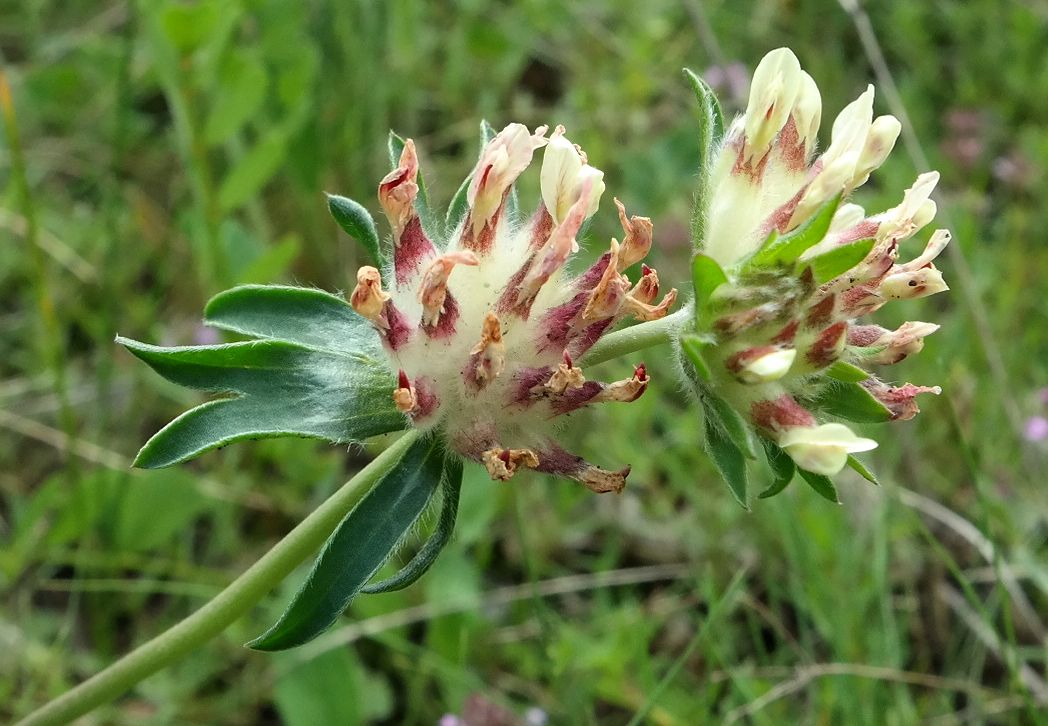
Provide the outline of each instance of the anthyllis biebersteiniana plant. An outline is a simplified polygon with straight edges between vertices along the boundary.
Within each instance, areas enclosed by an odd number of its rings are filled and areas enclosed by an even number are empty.
[[[328,207],[343,228],[363,244],[376,263],[358,269],[348,299],[312,288],[242,286],[217,295],[206,307],[206,323],[251,338],[223,345],[163,348],[121,339],[130,351],[176,383],[232,395],[193,408],[156,434],[138,454],[139,467],[168,466],[234,441],[270,436],[311,436],[345,444],[404,428],[411,431],[400,455],[331,536],[308,581],[279,622],[250,645],[274,650],[304,643],[334,622],[356,594],[406,587],[426,570],[449,539],[455,521],[463,460],[484,466],[493,480],[509,481],[527,469],[575,480],[596,493],[619,492],[626,484],[630,466],[618,461],[589,462],[560,445],[557,419],[593,404],[635,401],[652,382],[643,363],[627,378],[609,383],[591,379],[585,366],[661,343],[673,343],[681,375],[704,417],[705,447],[739,503],[748,507],[747,464],[763,448],[774,477],[759,497],[776,495],[798,474],[822,496],[838,501],[831,477],[848,465],[872,481],[872,474],[852,455],[877,446],[840,421],[875,422],[914,417],[917,395],[938,388],[885,383],[865,368],[893,364],[920,350],[937,325],[912,321],[893,331],[857,321],[892,300],[922,297],[948,289],[932,262],[950,239],[945,229],[934,232],[920,255],[900,263],[899,246],[933,219],[936,173],[921,174],[895,208],[870,216],[846,199],[888,156],[901,129],[894,116],[873,117],[873,86],[836,116],[826,150],[816,151],[822,106],[817,86],[787,48],[768,53],[755,71],[746,112],[725,128],[717,100],[701,80],[687,73],[698,97],[701,164],[694,220],[693,295],[671,316],[678,290],[662,292],[658,273],[643,263],[653,243],[652,223],[614,200],[622,232],[593,264],[573,275],[567,271],[583,231],[605,195],[603,176],[561,126],[531,130],[514,122],[496,134],[485,123],[479,160],[441,219],[430,208],[413,141],[390,135],[391,172],[378,184],[378,199],[392,232],[384,244],[363,205],[332,195]],[[440,513],[434,534],[399,573],[368,585],[439,490]],[[539,155],[540,199],[527,214],[520,213],[513,185]],[[611,333],[624,320],[640,324]]]

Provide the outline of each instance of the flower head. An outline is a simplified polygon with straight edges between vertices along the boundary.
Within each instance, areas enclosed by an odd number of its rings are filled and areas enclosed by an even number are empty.
[[[418,220],[415,147],[407,140],[398,168],[379,185],[379,196],[393,231],[392,269],[361,268],[349,300],[356,311],[371,322],[388,355],[390,374],[398,380],[393,395],[396,406],[416,428],[440,430],[456,452],[485,466],[494,480],[508,480],[522,470],[531,469],[571,478],[598,492],[621,490],[630,469],[603,470],[564,450],[553,435],[552,420],[594,403],[633,401],[645,392],[650,379],[642,364],[629,379],[608,383],[588,379],[576,362],[614,325],[624,319],[654,320],[667,314],[677,295],[672,289],[659,300],[659,275],[645,264],[635,285],[623,273],[644,259],[651,245],[651,220],[629,215],[616,199],[624,241],[611,240],[608,251],[578,277],[565,272],[584,221],[596,212],[604,189],[603,173],[588,164],[585,154],[566,138],[560,125],[547,141],[544,127],[532,132],[521,124],[510,124],[485,146],[467,189],[468,211],[444,241],[431,239]],[[536,150],[545,146],[540,177],[542,200],[528,221],[511,218],[505,207],[514,181],[529,165]]]
[[[832,476],[847,464],[850,454],[876,447],[874,440],[858,437],[841,422],[824,422],[827,416],[861,421],[907,419],[917,414],[916,396],[939,388],[884,383],[861,367],[894,364],[922,350],[924,339],[939,328],[934,323],[910,322],[893,331],[855,321],[891,301],[924,297],[949,289],[933,262],[950,240],[947,230],[936,230],[921,253],[909,261],[900,260],[901,246],[932,220],[936,210],[930,196],[939,178],[935,172],[920,175],[895,208],[870,216],[858,205],[841,203],[884,162],[900,134],[900,122],[892,116],[873,116],[873,85],[842,110],[832,124],[829,147],[818,154],[816,140],[822,111],[819,91],[788,48],[770,52],[755,70],[746,112],[728,127],[708,172],[706,214],[696,262],[697,308],[693,342],[681,348],[701,373],[701,398],[723,401],[767,442],[782,448],[803,471]]]

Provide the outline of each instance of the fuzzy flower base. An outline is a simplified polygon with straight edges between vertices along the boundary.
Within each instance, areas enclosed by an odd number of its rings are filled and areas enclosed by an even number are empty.
[[[645,265],[635,285],[622,273],[645,258],[651,245],[652,224],[648,218],[630,216],[616,199],[623,232],[622,242],[612,239],[609,250],[578,278],[567,277],[563,268],[578,247],[576,239],[586,220],[596,211],[604,188],[603,173],[589,165],[584,154],[566,139],[561,126],[547,140],[544,126],[533,133],[520,124],[509,124],[484,147],[467,189],[468,208],[446,241],[430,239],[416,210],[418,163],[412,140],[406,141],[398,167],[379,184],[379,198],[394,233],[391,269],[361,268],[350,301],[356,311],[371,321],[383,344],[398,385],[392,396],[397,406],[417,429],[439,428],[452,448],[466,458],[482,463],[495,480],[508,480],[522,467],[573,479],[598,492],[621,491],[630,468],[613,471],[600,468],[564,450],[553,436],[553,420],[590,404],[633,401],[644,393],[650,380],[642,364],[629,379],[608,383],[589,380],[575,362],[608,330],[622,319],[654,320],[667,314],[677,295],[673,289],[660,300],[657,272]],[[530,165],[534,152],[545,146],[540,179],[542,202],[526,222],[512,218],[506,209],[514,181]]]

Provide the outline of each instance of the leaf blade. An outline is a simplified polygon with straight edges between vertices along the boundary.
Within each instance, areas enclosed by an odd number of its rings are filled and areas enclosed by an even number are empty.
[[[721,429],[707,417],[706,422],[706,433],[707,447],[712,461],[734,497],[744,509],[750,510],[747,499],[747,477],[745,457],[736,445],[724,435]]]
[[[720,286],[728,282],[727,275],[718,263],[710,257],[701,253],[697,253],[692,260],[691,271],[695,297],[695,319],[701,324],[704,315],[711,301],[713,295]]]
[[[697,101],[699,160],[695,196],[695,209],[691,222],[691,229],[693,244],[699,246],[705,241],[707,212],[711,195],[709,187],[710,173],[714,157],[724,135],[724,124],[723,113],[716,95],[707,83],[689,69],[685,68],[683,72],[691,86]]]
[[[444,454],[437,439],[418,439],[405,453],[401,459],[350,512],[329,539],[315,562],[309,577],[277,622],[263,634],[246,644],[251,649],[267,651],[284,650],[308,642],[332,625],[349,605],[353,598],[388,558],[405,533],[409,531],[424,510],[439,482]]]
[[[827,385],[813,400],[813,406],[830,414],[856,423],[882,423],[892,420],[893,413],[858,383],[833,382]]]
[[[404,589],[414,583],[429,570],[439,555],[451,540],[456,522],[461,488],[463,469],[462,461],[449,455],[445,460],[441,486],[443,500],[437,527],[431,536],[408,564],[392,576],[379,582],[366,585],[360,589],[362,593],[372,594]]]
[[[809,486],[817,493],[824,498],[833,503],[837,504],[841,503],[838,496],[836,488],[831,480],[826,476],[798,468],[797,471]]]
[[[782,449],[772,442],[762,438],[762,443],[765,449],[766,457],[773,474],[773,483],[758,495],[758,498],[765,499],[772,497],[782,492],[791,482],[794,477],[797,468],[791,457]]]
[[[330,213],[338,225],[350,236],[357,240],[367,251],[370,257],[379,267],[383,267],[387,261],[383,253],[376,225],[372,216],[364,206],[347,197],[327,193],[327,204]]]
[[[382,357],[378,336],[367,321],[356,313],[344,298],[318,289],[275,285],[242,285],[217,294],[205,305],[204,322],[209,326],[253,337],[282,340],[321,350],[356,356],[365,356],[378,359]]]
[[[833,249],[824,253],[803,261],[802,264],[811,265],[816,284],[821,285],[847,272],[864,260],[872,249],[875,243],[875,239],[863,239]]]
[[[296,436],[324,439],[336,443],[345,443],[404,428],[407,423],[392,403],[393,380],[384,366],[376,361],[308,348],[283,340],[249,341],[222,345],[162,348],[119,337],[116,341],[165,378],[180,385],[206,391],[237,394],[233,397],[207,402],[182,414],[150,438],[138,453],[134,465],[143,468],[159,468],[176,464],[230,443],[248,439]]]

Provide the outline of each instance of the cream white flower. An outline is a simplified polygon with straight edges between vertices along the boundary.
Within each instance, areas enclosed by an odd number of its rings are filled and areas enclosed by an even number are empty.
[[[474,236],[479,237],[483,230],[501,208],[510,188],[520,174],[530,165],[534,151],[548,143],[544,137],[547,127],[539,127],[533,134],[522,124],[514,123],[507,126],[494,137],[485,147],[474,171],[467,192],[467,197],[470,207],[470,220]]]
[[[603,172],[589,165],[580,150],[564,136],[564,126],[557,126],[545,149],[540,174],[540,188],[543,201],[555,224],[562,224],[572,205],[579,199],[583,186],[587,184],[591,185],[590,201],[584,215],[589,218],[597,211],[600,199],[605,189],[603,178]]]
[[[753,75],[745,120],[746,145],[744,153],[747,161],[752,164],[760,161],[770,148],[772,141],[786,123],[802,89],[802,73],[799,62],[793,52],[786,48],[779,48],[768,53],[761,61]],[[810,113],[811,101],[807,98],[806,111]]]
[[[848,455],[875,449],[878,443],[871,439],[856,436],[847,426],[839,423],[827,423],[813,427],[797,427],[786,430],[779,436],[778,443],[793,459],[800,468],[818,474],[829,476],[839,473],[846,465]]]
[[[872,84],[834,118],[829,144],[821,154],[813,152],[822,111],[819,90],[788,49],[770,52],[755,69],[747,112],[730,125],[709,167],[707,210],[698,252],[720,265],[727,282],[698,296],[708,298],[696,322],[705,353],[701,368],[708,371],[704,385],[735,408],[766,440],[779,443],[801,468],[828,475],[843,468],[848,454],[874,447],[873,440],[858,438],[842,423],[819,424],[819,407],[848,385],[851,403],[838,401],[837,412],[873,398],[884,406],[883,418],[905,420],[917,412],[915,397],[939,389],[909,384],[893,387],[856,369],[866,364],[894,364],[919,351],[937,325],[911,322],[894,331],[856,322],[891,301],[924,297],[949,289],[933,262],[951,239],[945,229],[934,232],[921,254],[904,261],[899,248],[933,220],[937,207],[930,197],[940,177],[936,171],[919,175],[896,207],[870,216],[861,206],[845,201],[885,161],[900,135],[901,125],[893,115],[874,117],[875,92]],[[832,215],[827,226],[811,224],[823,213]],[[845,381],[826,382],[832,375],[844,375]],[[825,229],[818,239],[811,233]]]

